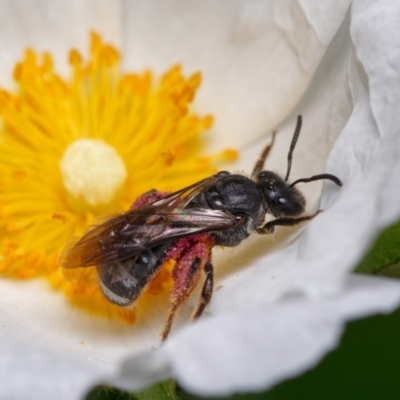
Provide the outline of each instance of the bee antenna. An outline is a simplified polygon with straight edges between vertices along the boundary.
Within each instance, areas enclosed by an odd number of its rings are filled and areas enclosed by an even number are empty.
[[[288,164],[287,171],[285,179],[285,182],[287,182],[290,174],[292,159],[293,153],[299,136],[302,125],[302,117],[300,114],[297,118],[297,122],[294,134],[292,140],[289,150],[288,155]]]
[[[305,183],[314,181],[318,180],[327,179],[332,181],[338,185],[338,186],[342,186],[342,181],[341,183],[340,179],[333,175],[329,174],[319,174],[321,175],[316,175],[309,178],[305,178],[299,179],[294,182],[289,186],[292,187],[298,183],[303,182]]]

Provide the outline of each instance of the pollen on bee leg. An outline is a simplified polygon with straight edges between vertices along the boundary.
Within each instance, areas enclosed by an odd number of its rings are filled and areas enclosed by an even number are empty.
[[[65,189],[76,198],[84,201],[91,206],[107,204],[112,200],[127,178],[127,170],[123,160],[116,150],[102,139],[96,139],[83,138],[74,141],[67,147],[59,163],[59,165]]]
[[[188,298],[196,286],[199,280],[200,274],[206,264],[210,259],[210,252],[215,242],[215,238],[210,234],[200,234],[190,237],[178,239],[175,244],[166,255],[167,260],[170,258],[176,261],[172,273],[173,286],[169,296],[169,309],[167,319],[161,336],[163,341],[167,339],[176,313],[178,309]]]

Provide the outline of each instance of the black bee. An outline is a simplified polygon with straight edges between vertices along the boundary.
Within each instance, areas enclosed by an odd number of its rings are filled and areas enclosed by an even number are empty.
[[[211,260],[212,246],[237,246],[254,231],[260,234],[271,234],[276,226],[293,226],[313,218],[318,214],[298,217],[304,212],[306,201],[295,185],[299,183],[327,179],[341,186],[341,181],[333,175],[321,174],[288,183],[293,152],[300,132],[302,119],[299,115],[289,151],[287,172],[284,179],[274,172],[263,170],[264,164],[274,142],[275,132],[269,145],[264,149],[249,178],[245,176],[224,171],[171,194],[162,193],[155,190],[145,193],[137,199],[130,210],[92,229],[73,245],[67,246],[61,256],[60,263],[63,268],[96,267],[101,289],[108,300],[121,306],[128,306],[133,304],[165,262],[172,259],[175,263],[172,272],[173,288],[170,294],[168,317],[161,335],[163,341],[167,338],[177,309],[188,297],[198,282],[202,270],[206,274],[198,306],[192,315],[193,320],[200,316],[211,299],[213,288],[213,266]],[[264,223],[266,214],[271,214],[277,219]]]

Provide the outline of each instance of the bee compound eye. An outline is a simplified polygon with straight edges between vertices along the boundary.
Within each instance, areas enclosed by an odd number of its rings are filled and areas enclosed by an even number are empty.
[[[294,216],[299,214],[303,212],[303,208],[302,204],[295,200],[286,198],[284,197],[278,197],[277,200],[277,205],[281,212],[282,212],[286,215],[289,215]]]
[[[278,204],[283,206],[288,204],[289,202],[286,198],[282,197],[278,197],[277,200]]]

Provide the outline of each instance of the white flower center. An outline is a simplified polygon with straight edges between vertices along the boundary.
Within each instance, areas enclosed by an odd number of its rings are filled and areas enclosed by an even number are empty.
[[[110,202],[126,180],[127,175],[127,171],[124,163],[117,151],[110,145],[100,139],[78,139],[70,144],[66,149],[59,163],[64,185],[67,191],[72,195],[92,206],[106,204]]]

